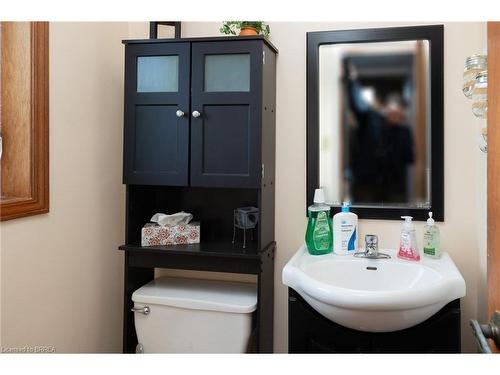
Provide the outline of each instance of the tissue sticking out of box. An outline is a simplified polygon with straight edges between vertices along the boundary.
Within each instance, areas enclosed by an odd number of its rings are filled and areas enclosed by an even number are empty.
[[[154,214],[150,221],[156,223],[161,226],[167,226],[186,225],[192,220],[193,216],[192,214],[181,211],[182,212],[175,213],[170,215],[159,213]]]

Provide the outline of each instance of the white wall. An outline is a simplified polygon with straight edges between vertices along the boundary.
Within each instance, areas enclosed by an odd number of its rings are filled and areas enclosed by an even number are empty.
[[[463,351],[473,351],[475,347],[468,323],[469,318],[484,316],[486,233],[486,159],[475,144],[480,128],[479,121],[475,120],[470,110],[470,103],[461,93],[462,75],[464,60],[468,55],[482,51],[486,48],[486,23],[445,23],[445,29],[445,179],[445,223],[441,224],[443,248],[450,253],[466,280],[467,286],[467,296],[462,302]],[[287,306],[286,289],[281,282],[281,269],[303,242],[306,220],[304,215],[306,188],[306,50],[306,32],[311,31],[373,27],[399,26],[395,24],[352,23],[270,23],[272,41],[279,50],[277,65],[277,107],[276,229],[277,248],[275,287],[275,351],[283,352],[287,351]],[[368,232],[379,234],[381,247],[397,247],[401,223],[394,221],[360,220],[360,239]],[[185,22],[182,26],[182,36],[187,37],[219,35],[218,30],[220,23]],[[420,223],[417,230],[423,230]]]
[[[122,184],[123,52],[121,40],[128,37],[128,23],[50,23],[50,213],[31,217],[2,222],[1,255],[1,340],[4,348],[41,345],[53,345],[58,352],[120,352],[122,332],[123,255],[116,249],[124,240],[125,191]]]

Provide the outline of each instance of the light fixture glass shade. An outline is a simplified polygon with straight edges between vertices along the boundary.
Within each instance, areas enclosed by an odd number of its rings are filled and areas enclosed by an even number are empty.
[[[472,111],[475,116],[479,118],[486,118],[487,114],[487,85],[488,75],[487,71],[482,71],[477,74],[472,94]]]
[[[477,74],[482,71],[487,69],[487,55],[476,54],[467,58],[465,62],[465,66],[463,76],[463,93],[467,98],[471,98],[474,87]]]

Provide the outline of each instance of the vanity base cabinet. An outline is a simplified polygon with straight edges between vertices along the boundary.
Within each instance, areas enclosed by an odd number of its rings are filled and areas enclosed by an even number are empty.
[[[293,289],[289,288],[289,353],[461,353],[460,334],[460,303],[458,299],[451,302],[444,307],[432,317],[416,326],[400,331],[380,333],[363,332],[347,328],[333,322],[324,317],[316,311]]]

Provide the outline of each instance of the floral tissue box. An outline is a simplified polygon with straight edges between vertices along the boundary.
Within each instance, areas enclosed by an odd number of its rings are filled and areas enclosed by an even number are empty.
[[[141,242],[141,246],[175,245],[182,244],[194,244],[200,242],[200,222],[193,222],[185,225],[163,226],[153,223],[146,224],[142,229]]]

